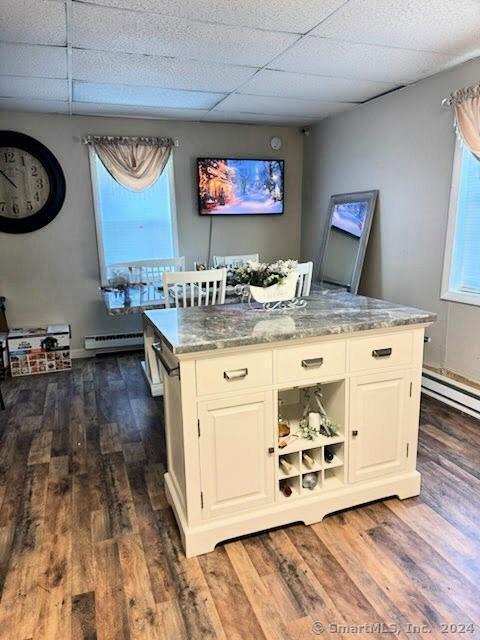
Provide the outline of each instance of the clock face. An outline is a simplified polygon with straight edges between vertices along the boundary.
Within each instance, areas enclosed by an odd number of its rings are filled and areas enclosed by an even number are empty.
[[[270,142],[272,150],[280,150],[282,146],[282,141],[280,137],[275,137],[277,136],[273,137],[272,137]]]
[[[41,162],[35,156],[24,150],[13,146],[0,146],[0,215],[6,218],[15,219],[26,218],[35,214],[43,208],[49,197],[51,185],[47,172]]]
[[[39,141],[23,133],[12,131],[0,131],[0,233],[28,233],[46,226],[58,215],[64,202],[66,190],[65,177],[58,161],[51,151]]]

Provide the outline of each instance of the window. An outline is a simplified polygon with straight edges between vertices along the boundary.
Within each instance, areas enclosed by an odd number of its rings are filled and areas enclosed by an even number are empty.
[[[89,149],[93,184],[99,258],[102,285],[106,285],[109,277],[110,267],[115,264],[169,258],[177,256],[177,242],[174,209],[174,196],[172,159],[170,159],[162,174],[150,188],[140,192],[129,190],[118,183],[105,168],[93,149]]]
[[[442,288],[442,298],[449,300],[471,304],[480,305],[480,162],[469,150],[464,148],[457,141],[452,179],[451,193]]]

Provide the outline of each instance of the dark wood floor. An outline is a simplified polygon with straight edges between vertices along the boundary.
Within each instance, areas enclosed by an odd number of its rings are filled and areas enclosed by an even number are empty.
[[[7,640],[154,639],[306,639],[315,637],[313,623],[348,625],[374,624],[397,625],[399,638],[480,637],[480,627],[466,634],[447,626],[480,624],[480,423],[426,398],[422,405],[419,468],[424,476],[421,497],[401,502],[393,499],[333,515],[313,526],[296,525],[222,545],[210,554],[186,561],[181,549],[178,533],[162,489],[165,454],[162,426],[162,401],[148,396],[136,354],[75,362],[73,372],[22,378],[2,384],[8,409],[0,415],[0,639]],[[338,631],[327,628],[321,637],[387,637],[386,629]]]

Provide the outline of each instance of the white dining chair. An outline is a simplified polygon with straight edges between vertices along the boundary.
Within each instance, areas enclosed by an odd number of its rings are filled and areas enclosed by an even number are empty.
[[[259,253],[256,254],[235,255],[229,256],[213,256],[213,266],[216,268],[224,266],[227,269],[233,269],[244,264],[248,261],[259,262]]]
[[[185,271],[185,257],[177,257],[175,258],[169,258],[144,261],[136,261],[112,264],[109,268],[109,273],[113,275],[114,273],[126,274],[130,283],[143,283],[149,286],[162,284],[162,277],[164,272]]]
[[[297,267],[298,277],[296,288],[296,297],[305,297],[310,295],[313,267],[313,262],[309,261],[311,262],[298,263]]]
[[[163,290],[165,298],[165,307],[170,308],[171,306],[182,307],[204,306],[218,304],[224,304],[225,300],[225,291],[227,270],[223,268],[200,271],[174,272],[165,272],[163,275]]]

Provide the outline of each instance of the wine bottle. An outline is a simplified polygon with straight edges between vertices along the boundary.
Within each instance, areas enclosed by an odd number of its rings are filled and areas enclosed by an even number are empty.
[[[330,447],[325,447],[324,452],[324,459],[326,463],[330,463],[332,462],[334,458],[334,454]]]
[[[314,465],[315,463],[314,459],[307,454],[308,453],[303,452],[302,457],[303,462],[307,468],[311,469]]]
[[[292,470],[293,466],[293,465],[284,458],[280,456],[279,461],[280,467],[281,467],[285,474],[290,474]]]
[[[308,473],[304,475],[303,474],[302,483],[302,487],[307,489],[312,490],[317,486],[318,482],[318,477],[316,473]]]
[[[286,483],[281,483],[280,487],[282,494],[286,497],[290,497],[292,493],[292,490],[290,486]]]

